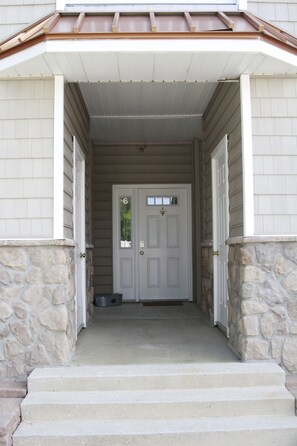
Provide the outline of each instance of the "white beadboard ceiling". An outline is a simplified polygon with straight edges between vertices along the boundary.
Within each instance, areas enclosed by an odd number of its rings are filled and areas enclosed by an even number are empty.
[[[124,143],[131,142],[169,142],[192,141],[195,137],[199,137],[201,130],[201,118],[210,99],[216,87],[216,83],[95,83],[81,83],[80,88],[91,119],[91,137],[98,142]]]

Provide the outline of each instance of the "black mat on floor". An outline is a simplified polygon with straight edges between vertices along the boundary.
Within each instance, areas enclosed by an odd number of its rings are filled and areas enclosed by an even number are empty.
[[[183,304],[183,302],[179,301],[152,301],[150,302],[143,302],[143,306],[182,306]]]

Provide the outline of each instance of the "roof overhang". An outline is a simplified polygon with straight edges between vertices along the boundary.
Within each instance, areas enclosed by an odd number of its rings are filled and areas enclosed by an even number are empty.
[[[56,13],[34,24],[4,42],[0,46],[0,77],[33,77],[63,75],[68,82],[171,81],[206,82],[239,77],[241,74],[292,75],[297,74],[297,39],[269,24],[246,13],[225,13],[218,12],[210,14],[167,14],[155,15],[154,13],[137,15],[103,14],[78,14]]]

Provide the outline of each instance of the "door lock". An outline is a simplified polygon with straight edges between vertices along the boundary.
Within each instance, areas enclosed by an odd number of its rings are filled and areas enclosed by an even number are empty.
[[[214,256],[219,256],[219,251],[213,251],[212,254]]]
[[[140,255],[144,255],[144,251],[140,251]]]

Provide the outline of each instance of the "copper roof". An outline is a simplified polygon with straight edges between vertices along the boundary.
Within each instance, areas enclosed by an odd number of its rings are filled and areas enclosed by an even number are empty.
[[[232,39],[259,39],[263,40],[297,54],[297,39],[279,28],[247,12],[235,12],[191,13],[187,12],[181,13],[118,13],[82,13],[56,12],[42,19],[2,42],[0,46],[0,59],[40,42],[51,40],[122,39]]]

